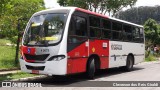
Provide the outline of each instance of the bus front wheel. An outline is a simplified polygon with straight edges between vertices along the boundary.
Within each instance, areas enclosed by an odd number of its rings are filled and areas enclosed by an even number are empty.
[[[95,70],[95,58],[91,57],[88,62],[87,69],[87,76],[89,79],[93,79],[94,78]]]
[[[133,58],[130,54],[127,58],[125,69],[126,71],[130,71],[133,70],[133,63],[134,65],[133,60]]]

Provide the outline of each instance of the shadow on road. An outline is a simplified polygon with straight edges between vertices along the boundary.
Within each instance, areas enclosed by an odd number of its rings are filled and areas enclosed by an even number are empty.
[[[73,85],[77,86],[78,84],[87,83],[85,82],[89,80],[87,79],[85,73],[81,73],[81,74],[72,75],[64,76],[55,76],[51,77],[51,76],[44,78],[42,78],[34,80],[24,81],[26,82],[37,83],[41,83],[43,87],[44,86],[48,86],[46,87],[51,86],[57,86],[55,87],[59,86],[63,87],[68,86],[75,86]],[[95,79],[106,77],[113,76],[111,75],[116,75],[124,73],[129,73],[129,72],[125,72],[123,69],[119,68],[113,68],[111,69],[101,70],[97,71],[95,75]],[[133,71],[130,71],[132,72],[144,69],[144,68],[135,67],[134,69],[133,67]]]

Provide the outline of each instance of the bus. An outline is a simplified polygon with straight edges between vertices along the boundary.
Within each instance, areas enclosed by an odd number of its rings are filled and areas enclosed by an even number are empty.
[[[21,56],[19,60],[20,62],[20,67],[22,71],[35,74],[43,74],[51,76],[76,74],[77,73],[86,73],[87,78],[94,78],[95,72],[99,69],[105,69],[117,67],[123,67],[125,70],[130,71],[133,69],[133,65],[137,64],[143,61],[145,57],[145,52],[144,35],[143,26],[132,23],[114,18],[104,15],[99,14],[91,11],[75,7],[59,7],[61,8],[56,8],[44,10],[37,12],[33,14],[28,23],[24,32],[22,40],[22,44],[20,48],[21,52]]]

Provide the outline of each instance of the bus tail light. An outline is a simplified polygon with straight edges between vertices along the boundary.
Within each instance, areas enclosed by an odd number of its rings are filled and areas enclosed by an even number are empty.
[[[48,59],[48,61],[57,61],[61,60],[65,58],[65,55],[55,55],[57,56],[53,56]]]

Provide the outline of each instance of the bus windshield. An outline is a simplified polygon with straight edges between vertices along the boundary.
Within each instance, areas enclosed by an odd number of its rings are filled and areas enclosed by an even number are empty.
[[[60,13],[61,14],[46,14],[35,16],[33,18],[32,17],[30,22],[29,24],[28,31],[27,29],[24,36],[24,40],[23,44],[26,45],[51,45],[57,43],[61,40],[63,30],[64,30],[65,23],[67,15],[68,14],[64,14]]]

